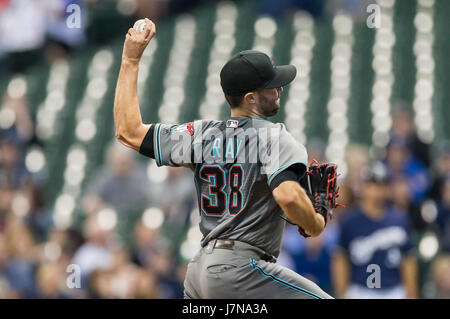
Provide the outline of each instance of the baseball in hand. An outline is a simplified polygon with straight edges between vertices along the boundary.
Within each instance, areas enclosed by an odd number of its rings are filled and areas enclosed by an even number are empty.
[[[146,23],[145,19],[139,19],[141,20],[137,20],[134,25],[133,28],[137,33],[143,33],[146,27]]]

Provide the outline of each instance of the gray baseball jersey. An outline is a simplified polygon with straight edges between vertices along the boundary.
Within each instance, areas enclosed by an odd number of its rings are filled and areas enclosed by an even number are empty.
[[[202,248],[193,260],[189,263],[185,281],[185,298],[332,298],[315,284],[283,266],[267,261],[264,256],[270,255],[278,258],[285,224],[285,220],[281,218],[283,212],[272,196],[271,182],[284,170],[295,165],[305,170],[307,163],[307,153],[305,147],[297,142],[283,125],[256,118],[230,118],[225,121],[211,121],[201,120],[180,125],[155,124],[150,129],[142,144],[140,152],[155,159],[158,166],[163,165],[188,167],[193,170],[197,189],[200,217],[200,229],[203,235]],[[233,240],[233,250],[215,249],[217,240]]]
[[[285,221],[278,216],[284,214],[273,198],[270,183],[276,175],[284,169],[295,164],[307,165],[307,153],[305,147],[296,141],[286,129],[284,124],[276,124],[262,119],[238,118],[231,118],[226,121],[207,121],[203,120],[180,125],[172,125],[156,124],[154,131],[154,142],[155,158],[158,165],[185,166],[194,170],[201,218],[200,229],[203,235],[202,246],[214,238],[239,240],[258,247],[275,257],[279,254]]]

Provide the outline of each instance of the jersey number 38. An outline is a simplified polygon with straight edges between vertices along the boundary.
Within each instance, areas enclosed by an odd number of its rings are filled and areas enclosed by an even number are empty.
[[[209,184],[208,194],[201,194],[201,201],[202,211],[208,216],[212,216],[221,217],[227,212],[232,215],[236,215],[242,210],[243,202],[243,195],[241,190],[243,179],[243,170],[240,164],[230,167],[228,177],[225,170],[220,165],[206,165],[202,167],[199,173],[200,179],[201,179]],[[228,182],[229,187],[226,186]]]

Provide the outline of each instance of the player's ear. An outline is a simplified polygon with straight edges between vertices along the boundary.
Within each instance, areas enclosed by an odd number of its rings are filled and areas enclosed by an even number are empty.
[[[257,96],[256,92],[249,92],[244,95],[244,100],[246,103],[247,104],[256,104],[257,102]]]

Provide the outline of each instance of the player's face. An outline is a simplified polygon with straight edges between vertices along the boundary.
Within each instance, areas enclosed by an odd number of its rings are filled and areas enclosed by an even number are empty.
[[[280,107],[280,95],[283,90],[281,86],[280,88],[268,89],[262,89],[257,92],[258,100],[257,106],[259,110],[260,114],[266,117],[270,117],[276,114]]]

